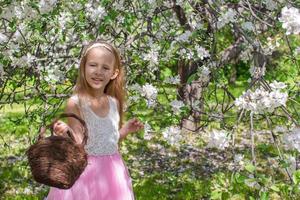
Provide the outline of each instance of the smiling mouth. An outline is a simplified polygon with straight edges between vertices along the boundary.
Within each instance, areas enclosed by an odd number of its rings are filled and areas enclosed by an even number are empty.
[[[91,79],[98,82],[104,81],[102,80],[104,79],[93,78]]]

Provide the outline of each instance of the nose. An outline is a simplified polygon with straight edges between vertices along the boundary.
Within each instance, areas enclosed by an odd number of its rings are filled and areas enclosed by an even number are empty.
[[[97,75],[101,75],[102,73],[102,71],[100,67],[97,67],[95,70],[95,74]]]

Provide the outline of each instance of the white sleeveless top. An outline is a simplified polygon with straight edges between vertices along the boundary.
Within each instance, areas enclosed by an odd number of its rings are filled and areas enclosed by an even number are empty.
[[[100,117],[94,112],[90,106],[92,104],[88,101],[83,101],[82,99],[79,105],[79,100],[78,95],[73,95],[71,98],[74,102],[80,109],[80,113],[86,123],[88,131],[88,138],[86,146],[85,144],[85,149],[88,155],[111,155],[117,153],[118,149],[118,143],[120,135],[119,134],[118,128],[120,117],[118,112],[116,99],[108,95],[109,105],[109,110],[108,114],[104,117]]]

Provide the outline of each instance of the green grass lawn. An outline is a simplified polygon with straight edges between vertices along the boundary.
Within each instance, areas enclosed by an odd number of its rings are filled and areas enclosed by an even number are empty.
[[[256,151],[258,162],[256,169],[255,169],[257,177],[251,179],[251,174],[253,174],[253,167],[249,164],[251,160],[251,154],[249,142],[249,135],[239,135],[237,142],[247,140],[248,142],[245,146],[239,146],[233,151],[230,149],[221,151],[214,149],[206,149],[200,135],[190,134],[186,134],[182,143],[182,148],[178,149],[170,146],[162,139],[160,133],[156,133],[155,137],[150,141],[143,140],[139,135],[129,137],[121,146],[121,151],[128,167],[132,178],[136,199],[141,200],[166,200],[170,199],[181,200],[220,199],[292,199],[300,194],[289,183],[288,178],[283,170],[275,166],[270,166],[269,160],[278,158],[278,154],[274,146],[270,142],[270,137],[266,134],[256,147]],[[1,164],[0,173],[0,199],[42,199],[47,195],[49,187],[38,184],[32,179],[25,152],[33,140],[37,133],[35,125],[27,120],[21,120],[24,113],[22,106],[18,105],[13,105],[12,109],[8,106],[1,110],[0,145]],[[245,164],[241,166],[233,162],[234,154],[243,154]],[[247,182],[255,180],[259,184],[259,189]]]

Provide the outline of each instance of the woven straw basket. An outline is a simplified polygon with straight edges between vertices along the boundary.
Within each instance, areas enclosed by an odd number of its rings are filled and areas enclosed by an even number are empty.
[[[40,132],[37,142],[29,147],[27,151],[27,155],[32,174],[34,179],[38,182],[46,185],[63,189],[67,189],[71,187],[79,177],[85,168],[87,164],[87,155],[84,149],[87,139],[87,128],[85,122],[80,118],[76,115],[72,113],[62,113],[59,118],[72,117],[80,121],[84,128],[84,136],[81,144],[77,144],[73,135],[69,130],[67,135],[61,136],[57,136],[53,134],[53,125],[58,119],[54,120],[51,124],[46,127],[51,129],[51,136],[47,137],[44,136],[45,132],[45,129]]]

